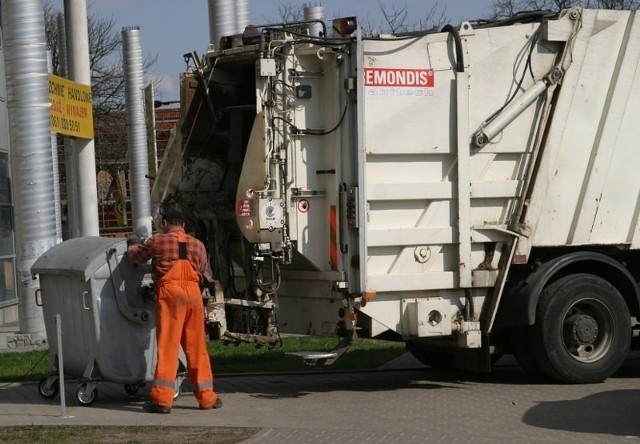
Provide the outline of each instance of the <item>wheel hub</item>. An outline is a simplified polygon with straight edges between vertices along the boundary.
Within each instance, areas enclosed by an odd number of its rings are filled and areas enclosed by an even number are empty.
[[[571,329],[573,338],[580,344],[593,344],[597,338],[598,332],[598,325],[594,318],[588,315],[578,315],[568,319],[569,323],[572,327]]]

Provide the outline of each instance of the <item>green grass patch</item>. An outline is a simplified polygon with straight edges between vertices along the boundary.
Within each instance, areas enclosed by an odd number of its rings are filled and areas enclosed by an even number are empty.
[[[225,345],[220,341],[208,342],[208,348],[215,374],[239,373],[289,372],[328,370],[351,370],[374,369],[405,353],[404,342],[397,342],[366,339],[358,339],[332,366],[309,366],[285,353],[291,352],[312,351],[329,351],[337,345],[339,339],[303,336],[283,338],[282,344],[272,349],[266,347],[258,348],[253,344]],[[44,376],[48,362],[48,350],[38,351],[0,353],[0,383],[38,381]]]
[[[20,382],[33,381],[41,379],[45,373],[48,362],[48,350],[38,350],[40,351],[16,352],[10,352],[0,353],[0,382]]]
[[[148,443],[165,444],[169,443],[174,444],[186,443],[191,444],[202,444],[214,442],[218,444],[233,444],[242,442],[256,434],[260,430],[256,428],[204,427],[121,426],[15,426],[0,428],[0,443],[14,444],[24,444],[28,443],[41,444],[113,444],[117,443],[136,444]]]

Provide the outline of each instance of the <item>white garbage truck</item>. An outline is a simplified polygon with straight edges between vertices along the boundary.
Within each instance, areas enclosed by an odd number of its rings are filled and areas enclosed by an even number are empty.
[[[637,342],[640,292],[640,16],[633,11],[574,9],[559,11],[524,12],[504,21],[471,21],[430,31],[368,37],[359,32],[356,17],[247,27],[243,34],[223,37],[203,54],[188,53],[197,87],[171,147],[166,152],[152,192],[155,204],[181,207],[189,217],[189,227],[208,245],[213,276],[207,295],[207,328],[224,340],[274,345],[280,332],[337,336],[335,352],[301,356],[312,362],[332,363],[357,336],[401,339],[419,360],[441,368],[489,371],[494,358],[511,353],[530,374],[570,383],[600,382],[614,373]]]

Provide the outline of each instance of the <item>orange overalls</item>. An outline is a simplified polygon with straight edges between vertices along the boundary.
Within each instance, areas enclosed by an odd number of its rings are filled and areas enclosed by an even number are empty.
[[[178,238],[179,246],[179,258],[172,267],[156,284],[157,289],[156,312],[156,333],[158,348],[158,357],[154,380],[150,393],[152,403],[170,408],[173,401],[179,356],[179,346],[182,345],[187,361],[188,377],[195,390],[195,395],[200,408],[210,408],[216,401],[217,397],[213,389],[213,376],[207,348],[204,327],[204,312],[199,275],[187,259],[186,238],[182,233]]]

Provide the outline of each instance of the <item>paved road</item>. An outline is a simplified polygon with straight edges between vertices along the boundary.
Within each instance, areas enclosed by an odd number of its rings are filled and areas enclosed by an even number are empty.
[[[640,358],[634,355],[615,376],[601,384],[583,385],[542,384],[531,381],[512,360],[504,359],[491,375],[453,375],[420,366],[399,365],[400,369],[369,372],[277,375],[221,376],[215,382],[224,402],[224,408],[213,411],[200,411],[191,393],[185,393],[178,398],[170,415],[153,415],[141,412],[144,392],[133,398],[126,396],[122,386],[106,383],[99,385],[99,398],[91,408],[75,405],[75,383],[69,382],[65,391],[67,404],[64,417],[58,400],[48,401],[40,398],[35,384],[0,386],[0,426],[23,425],[172,425],[206,427],[256,427],[260,430],[249,443],[444,443],[591,443],[640,442]]]

